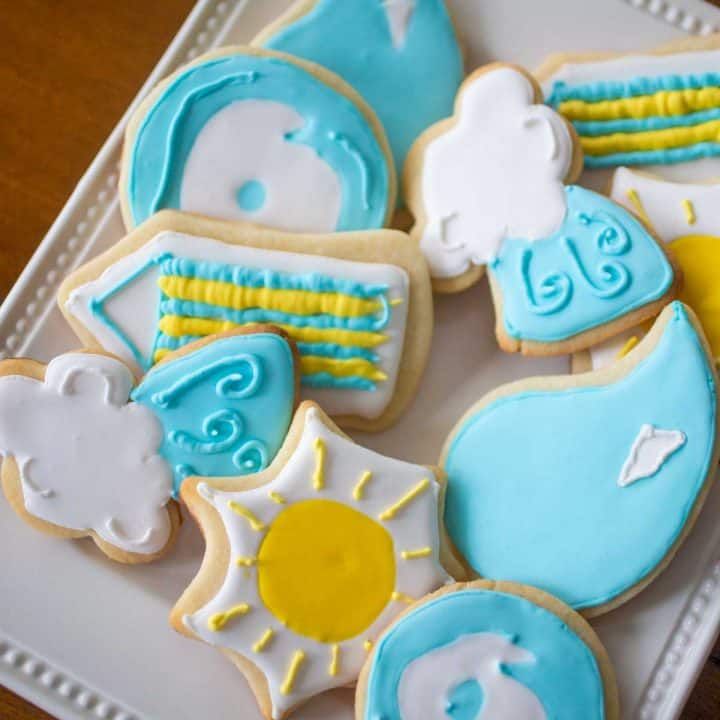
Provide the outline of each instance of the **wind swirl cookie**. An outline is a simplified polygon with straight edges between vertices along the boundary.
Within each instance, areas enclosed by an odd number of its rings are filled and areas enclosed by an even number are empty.
[[[572,129],[557,113],[540,103],[540,89],[525,71],[509,65],[492,65],[475,72],[461,85],[454,116],[428,129],[413,146],[405,170],[406,199],[417,220],[411,235],[417,240],[429,264],[435,290],[457,292],[475,283],[487,265],[496,313],[496,337],[503,350],[534,355],[560,354],[589,346],[655,315],[676,294],[678,281],[668,254],[633,215],[607,198],[578,186],[565,185],[578,174],[582,160]]]
[[[506,582],[478,581],[449,586],[419,600],[391,624],[374,647],[357,684],[355,714],[356,720],[446,720],[450,718],[521,720],[620,720],[618,691],[608,655],[590,625],[563,603],[534,588]]]
[[[297,0],[285,14],[260,33],[253,44],[288,53],[317,63],[338,74],[359,92],[376,113],[387,134],[398,172],[402,169],[407,152],[415,139],[425,128],[451,114],[455,95],[463,77],[463,62],[450,16],[443,0],[310,0]]]
[[[269,469],[258,475],[242,478],[209,479],[187,478],[180,494],[203,531],[207,552],[199,573],[172,611],[171,622],[177,631],[220,648],[237,666],[249,682],[265,719],[279,720],[308,699],[328,689],[354,684],[370,649],[383,628],[411,602],[450,581],[446,570],[457,564],[445,546],[439,519],[442,509],[442,474],[438,470],[395,460],[360,447],[342,435],[316,404],[303,402],[297,412],[285,444]]]
[[[646,586],[666,566],[692,527],[714,478],[718,462],[717,381],[713,357],[693,312],[677,301],[668,306],[639,345],[611,367],[584,374],[521,380],[498,388],[473,405],[450,433],[440,462],[449,477],[445,521],[450,537],[472,572],[483,577],[500,577],[542,588],[590,617],[619,606]]]
[[[331,72],[301,59],[257,48],[230,47],[208,52],[159,84],[141,104],[130,119],[126,134],[120,180],[120,197],[126,228],[131,229],[165,207],[231,220],[244,220],[297,232],[328,232],[383,228],[395,209],[396,183],[391,153],[381,124],[356,91]]]
[[[245,224],[214,221],[167,210],[151,219],[107,252],[72,274],[61,287],[58,300],[64,314],[85,345],[104,348],[127,361],[140,375],[171,352],[205,336],[256,323],[273,323],[289,335],[297,344],[300,355],[300,378],[303,397],[314,399],[343,425],[376,431],[393,423],[412,398],[429,353],[432,330],[432,296],[426,265],[419,249],[406,234],[391,230],[327,235],[288,234]]]

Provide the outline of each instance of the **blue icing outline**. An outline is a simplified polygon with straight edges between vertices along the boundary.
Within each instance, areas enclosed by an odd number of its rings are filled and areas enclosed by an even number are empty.
[[[607,198],[578,186],[567,186],[566,190],[567,212],[562,226],[551,237],[532,241],[516,238],[505,239],[498,255],[488,266],[489,272],[501,288],[504,329],[512,338],[542,342],[562,341],[615,319],[662,297],[671,286],[674,276],[672,266],[658,244],[632,214]]]
[[[585,167],[592,169],[614,167],[622,165],[671,164],[694,161],[700,159],[720,156],[720,143],[705,142],[682,147],[660,150],[652,150],[610,154],[597,156],[585,155]]]
[[[523,684],[540,700],[549,719],[556,720],[605,720],[603,683],[596,659],[591,651],[576,633],[551,612],[517,595],[481,589],[467,589],[440,595],[406,614],[382,636],[375,650],[367,682],[364,720],[400,720],[397,698],[400,676],[409,663],[431,651],[448,645],[462,636],[486,632],[508,636],[518,646],[532,653],[536,659],[536,663],[501,666],[503,673]]]
[[[398,172],[402,169],[408,150],[419,134],[429,126],[452,114],[455,96],[464,76],[462,58],[450,16],[442,0],[416,0],[403,46],[394,48],[387,18],[381,0],[318,0],[311,10],[278,31],[263,43],[265,47],[289,53],[320,64],[338,74],[358,90],[377,114],[387,133]]]
[[[640,119],[630,118],[622,118],[614,120],[590,121],[572,121],[572,124],[580,136],[593,137],[614,133],[633,133],[681,127],[689,127],[699,123],[720,119],[720,107],[679,116],[652,116]]]
[[[229,104],[244,99],[277,101],[292,107],[306,119],[306,125],[285,137],[287,141],[307,145],[334,170],[340,180],[342,191],[341,211],[336,231],[380,228],[384,226],[392,171],[372,128],[358,108],[350,100],[293,63],[274,57],[243,55],[231,55],[190,67],[173,80],[143,117],[129,152],[127,195],[133,223],[139,224],[161,208],[178,208],[183,168],[197,136],[210,118]]]
[[[471,567],[482,576],[503,578],[542,587],[576,608],[601,606],[634,586],[656,569],[679,538],[710,473],[716,430],[716,399],[713,372],[699,338],[681,303],[673,303],[673,312],[656,345],[625,377],[608,385],[521,392],[505,396],[471,414],[452,438],[444,465],[449,477],[444,521],[451,537]],[[646,423],[665,430],[680,430],[687,438],[682,448],[668,457],[656,474],[621,488],[616,481],[640,428]]]
[[[282,336],[271,333],[255,333],[220,338],[200,348],[153,368],[131,394],[131,399],[151,409],[163,425],[164,437],[160,452],[174,471],[174,495],[178,492],[183,479],[190,475],[213,476],[235,476],[259,471],[268,465],[282,445],[291,422],[295,395],[295,361],[289,344]]]

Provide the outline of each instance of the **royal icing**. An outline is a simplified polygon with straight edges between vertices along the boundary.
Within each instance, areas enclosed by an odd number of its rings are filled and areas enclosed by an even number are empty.
[[[658,165],[696,161],[703,158],[720,156],[720,144],[717,139],[720,128],[720,76],[717,70],[720,59],[720,50],[668,54],[629,56],[598,61],[564,64],[543,84],[547,102],[572,122],[579,135],[585,155],[585,166],[591,168],[647,164]]]
[[[231,492],[214,488],[211,483],[197,485],[197,493],[219,512],[229,543],[229,564],[219,589],[206,605],[183,618],[186,626],[205,641],[248,658],[266,678],[274,718],[279,718],[293,706],[322,691],[354,682],[371,644],[385,625],[412,601],[449,580],[439,561],[438,485],[430,469],[387,458],[360,447],[329,429],[315,406],[301,406],[304,425],[298,444],[282,469],[269,484],[250,490]]]
[[[486,404],[480,402],[451,434],[443,460],[449,479],[445,519],[450,536],[471,567],[481,576],[506,578],[544,588],[577,609],[607,604],[651,575],[677,544],[710,473],[716,438],[716,401],[714,373],[697,333],[681,303],[673,303],[661,314],[662,332],[654,347],[619,379],[606,384],[590,384],[591,376],[579,386],[505,392]],[[643,443],[643,426],[651,426],[660,438]]]
[[[149,409],[127,402],[134,380],[126,366],[108,356],[74,353],[54,358],[47,367],[44,381],[21,375],[0,376],[0,450],[4,456],[15,458],[19,471],[25,509],[28,513],[49,523],[73,530],[93,532],[105,542],[130,553],[154,554],[166,546],[172,529],[166,506],[172,490],[171,471],[159,453],[163,435],[160,424]]]
[[[380,416],[393,396],[402,355],[408,307],[409,278],[401,267],[227,244],[211,239],[168,231],[159,234],[135,252],[110,265],[99,278],[73,289],[64,310],[86,327],[102,346],[143,371],[168,353],[200,337],[248,324],[266,322],[278,325],[297,342],[301,357],[301,379],[304,395],[320,402],[328,413],[373,418]]]
[[[554,614],[522,597],[501,592],[465,588],[430,600],[403,617],[383,636],[374,652],[366,689],[364,720],[383,718],[402,718],[406,720],[547,720],[573,720],[580,717],[590,720],[605,720],[603,681],[594,655],[581,638]]]
[[[175,493],[186,476],[230,476],[254,473],[267,467],[281,446],[291,422],[295,395],[295,366],[292,352],[285,338],[273,333],[256,333],[221,338],[160,365],[150,371],[132,393],[132,400],[148,407],[162,421],[164,436],[161,452],[174,471]]]
[[[351,100],[288,59],[239,50],[194,64],[175,76],[144,111],[126,149],[127,163],[121,184],[131,225],[139,224],[161,208],[174,208],[229,219],[242,219],[294,231],[337,231],[383,227],[390,203],[393,170],[371,125]]]
[[[462,58],[449,15],[442,0],[321,0],[317,0],[310,10],[275,32],[261,34],[256,43],[316,62],[337,73],[357,89],[377,114],[387,133],[398,172],[402,169],[407,152],[415,139],[426,127],[451,114],[455,94],[463,76]]]

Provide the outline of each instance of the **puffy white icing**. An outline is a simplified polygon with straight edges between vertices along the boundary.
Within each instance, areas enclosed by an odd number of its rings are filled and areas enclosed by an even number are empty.
[[[619,486],[625,487],[641,479],[647,478],[653,475],[660,469],[670,456],[682,447],[686,441],[686,436],[682,431],[658,429],[651,425],[645,424],[641,428],[633,443],[628,456],[624,463],[617,481]]]

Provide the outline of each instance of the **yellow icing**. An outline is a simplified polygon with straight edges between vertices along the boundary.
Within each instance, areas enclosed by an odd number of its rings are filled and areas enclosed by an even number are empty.
[[[362,358],[339,359],[310,355],[303,355],[300,360],[301,373],[306,375],[325,372],[335,377],[359,377],[374,381],[387,380],[387,375],[376,367],[373,362]]]
[[[234,512],[245,519],[253,530],[258,532],[262,531],[265,527],[264,523],[259,520],[252,512],[252,511],[236,502],[231,500],[232,501],[228,501],[228,507]]]
[[[328,669],[328,674],[331,676],[336,676],[338,672],[339,666],[339,648],[338,644],[333,644],[331,647],[331,656],[330,663]]]
[[[352,494],[353,498],[357,501],[362,499],[364,491],[366,485],[372,477],[372,471],[364,471],[361,475],[357,483],[353,489]]]
[[[280,690],[283,695],[287,695],[292,693],[295,681],[297,677],[300,667],[305,659],[305,653],[300,650],[296,650],[293,654],[284,680]]]
[[[316,457],[316,463],[312,479],[313,488],[317,491],[321,490],[324,486],[324,467],[326,448],[325,444],[322,438],[316,437],[313,446]]]
[[[274,635],[274,632],[272,628],[267,628],[258,641],[254,644],[252,648],[254,653],[259,653],[263,651],[271,640]]]
[[[627,196],[633,205],[637,215],[641,218],[648,228],[653,229],[653,225],[649,217],[646,212],[638,193],[636,189],[632,188],[627,190]]]
[[[420,549],[412,550],[405,550],[401,551],[401,557],[406,560],[424,558],[430,556],[432,553],[432,547],[425,547]]]
[[[633,335],[626,341],[618,353],[617,352],[616,359],[618,360],[624,357],[635,347],[639,344],[639,336]]]
[[[243,616],[250,611],[250,607],[247,603],[243,603],[223,612],[218,612],[209,617],[207,623],[210,630],[214,632],[222,630],[228,622],[232,619]]]
[[[423,492],[429,485],[429,480],[425,478],[421,481],[397,501],[379,514],[379,519],[383,521],[391,519],[404,507]]]
[[[688,225],[694,225],[696,221],[696,217],[693,202],[687,198],[682,201],[682,206],[685,212],[686,218]]]

